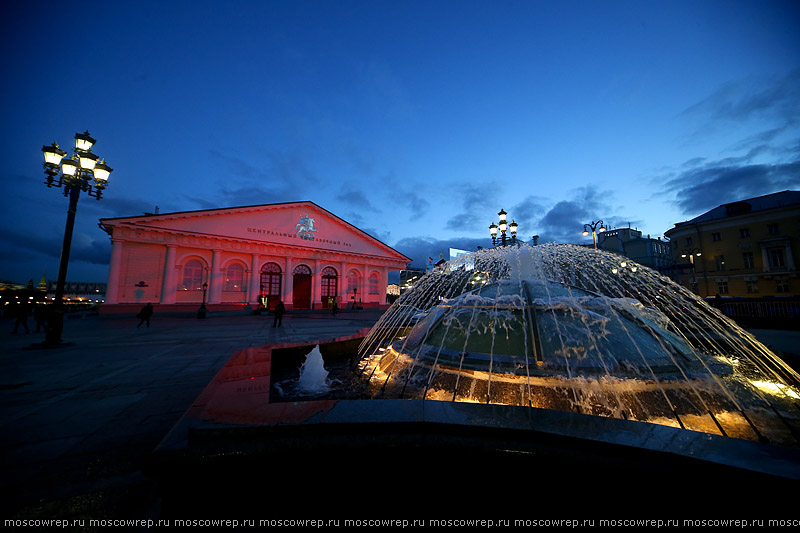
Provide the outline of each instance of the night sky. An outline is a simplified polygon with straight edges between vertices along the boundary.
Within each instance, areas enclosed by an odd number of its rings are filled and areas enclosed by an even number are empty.
[[[109,237],[97,226],[99,218],[212,208],[311,200],[412,258],[418,267],[452,247],[470,250],[491,244],[488,227],[502,207],[518,223],[523,240],[539,234],[541,242],[592,242],[580,235],[585,223],[603,219],[608,227],[635,227],[653,237],[721,203],[800,187],[800,5],[795,1],[598,1],[402,1],[146,1],[132,2],[17,2],[3,6],[2,246],[0,280],[56,279],[68,203],[61,190],[45,188],[41,147],[54,141],[71,152],[74,134],[88,130],[98,141],[94,150],[114,169],[102,201],[83,195],[79,201],[68,281],[106,281],[110,249]]]

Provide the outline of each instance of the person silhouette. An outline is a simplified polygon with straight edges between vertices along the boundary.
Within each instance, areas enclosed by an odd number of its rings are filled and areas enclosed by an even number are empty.
[[[274,310],[274,316],[273,327],[280,326],[282,325],[282,317],[285,311],[285,306],[283,302],[279,301]]]
[[[137,328],[141,326],[145,322],[149,329],[150,323],[150,319],[153,313],[153,309],[152,304],[148,302],[141,310],[136,316],[141,319],[139,323],[138,322]]]
[[[14,308],[16,319],[15,324],[12,333],[16,334],[21,324],[25,328],[25,333],[29,333],[30,331],[27,321],[28,317],[31,313],[31,309],[29,305],[25,302],[15,304],[15,310]]]

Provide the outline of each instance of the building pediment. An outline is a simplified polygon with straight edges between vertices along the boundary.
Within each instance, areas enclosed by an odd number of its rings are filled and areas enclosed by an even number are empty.
[[[146,230],[213,239],[223,239],[279,245],[324,251],[334,251],[383,257],[406,262],[411,260],[392,248],[312,202],[287,203],[193,211],[104,219],[100,221],[104,227],[134,230]]]

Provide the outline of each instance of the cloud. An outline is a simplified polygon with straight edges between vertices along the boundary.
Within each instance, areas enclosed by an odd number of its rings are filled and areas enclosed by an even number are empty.
[[[380,212],[380,210],[369,201],[362,191],[358,190],[347,185],[343,185],[341,191],[337,194],[335,198],[347,206],[369,211]]]
[[[138,199],[120,195],[119,197],[113,193],[104,195],[100,202],[84,202],[79,209],[87,211],[92,216],[99,218],[110,218],[130,216],[137,216],[147,212],[153,212],[156,206],[150,200]]]
[[[733,164],[710,163],[697,167],[684,170],[665,184],[665,190],[674,194],[674,201],[683,214],[695,215],[722,204],[786,190],[800,188],[800,161],[782,163],[739,165],[733,160],[728,160]]]
[[[520,227],[520,231],[524,231],[527,233],[533,230],[539,220],[546,211],[542,200],[533,196],[528,196],[521,202],[513,207],[509,213],[513,220],[517,222]]]
[[[558,202],[548,209],[544,205],[544,200],[531,196],[525,198],[508,212],[520,226],[519,240],[530,243],[532,235],[539,235],[539,242],[566,242],[575,243],[582,242],[583,224],[603,218],[608,228],[618,223],[619,225],[635,222],[617,211],[610,204],[614,197],[613,192],[600,190],[593,186],[588,186],[573,190],[569,199]],[[488,248],[492,246],[486,222],[486,238],[453,238],[445,240],[418,237],[402,239],[392,246],[411,259],[413,266],[420,268],[424,267],[429,257],[438,262],[441,253],[445,259],[449,259],[449,248],[475,251],[479,247]],[[476,194],[476,187],[463,192],[462,198],[465,205],[478,206],[493,203]],[[460,224],[466,225],[474,223],[474,217],[468,213],[460,213],[449,219],[448,224],[456,227]],[[486,212],[485,207],[481,212]]]
[[[450,218],[445,224],[445,228],[449,230],[453,230],[457,231],[462,230],[467,230],[473,228],[477,222],[477,218],[475,214],[471,213],[460,213]]]
[[[701,121],[702,133],[725,128],[727,136],[740,130],[742,139],[730,144],[724,152],[732,155],[715,160],[704,157],[693,158],[659,176],[658,195],[669,194],[677,208],[685,215],[694,216],[722,204],[790,189],[800,188],[800,98],[800,69],[795,69],[780,78],[740,80],[727,83],[706,98],[684,110],[681,116]]]
[[[461,201],[462,211],[451,217],[445,224],[445,229],[466,232],[478,229],[483,225],[488,229],[489,224],[494,215],[496,207],[491,207],[495,205],[494,194],[490,191],[482,184],[465,184],[461,183],[453,190],[458,190]],[[489,211],[493,215],[487,220],[486,215]]]
[[[63,234],[37,234],[18,229],[11,229],[3,238],[3,249],[14,250],[14,258],[19,261],[30,259],[36,257],[43,257],[53,259],[60,259],[61,250],[63,242]],[[70,252],[70,264],[74,261],[82,261],[92,264],[105,265],[109,263],[111,248],[109,239],[103,233],[99,237],[78,231],[74,231],[72,238]]]
[[[489,237],[485,238],[456,238],[444,240],[440,240],[432,238],[413,237],[402,239],[393,245],[394,248],[411,259],[412,261],[411,265],[416,268],[424,268],[428,262],[428,258],[432,258],[435,263],[442,257],[446,260],[449,260],[449,249],[453,248],[470,251],[476,251],[480,245],[485,248],[491,247],[491,240]]]
[[[308,164],[309,159],[299,147],[285,151],[270,151],[265,154],[266,162],[262,164],[243,157],[222,153],[215,150],[208,150],[211,156],[223,164],[225,178],[219,180],[219,188],[215,191],[209,191],[210,199],[196,195],[183,197],[201,208],[219,208],[220,204],[228,206],[283,202],[297,200],[297,190],[307,190],[309,185],[319,183],[318,175]]]
[[[224,178],[218,180],[216,189],[209,190],[204,196],[197,191],[180,196],[178,201],[168,205],[169,200],[162,203],[162,210],[175,211],[195,209],[212,209],[224,206],[234,206],[253,205],[297,201],[297,190],[306,190],[309,184],[319,183],[317,175],[307,164],[308,158],[304,156],[301,149],[296,148],[284,151],[268,151],[263,157],[266,161],[261,163],[254,160],[213,150],[208,151],[212,158],[222,164]]]
[[[599,190],[594,186],[585,186],[572,191],[571,198],[559,202],[546,211],[536,222],[531,232],[526,231],[525,235],[539,234],[539,242],[582,243],[587,239],[581,235],[585,224],[602,220],[605,228],[621,227],[625,225],[637,225],[642,222],[619,212],[620,207],[615,207],[610,203],[615,198],[612,191]],[[534,202],[532,206],[537,207],[540,205]]]
[[[341,186],[340,191],[335,197],[337,201],[341,202],[343,210],[350,210],[343,213],[347,220],[360,227],[365,223],[373,221],[376,214],[381,212],[366,196],[362,191],[358,189],[356,184],[352,183],[346,183]]]
[[[742,122],[758,118],[778,118],[782,122],[796,124],[800,116],[800,69],[794,69],[780,79],[737,80],[725,84],[711,95],[686,109],[680,114],[684,116],[703,116],[713,121],[725,120]]]
[[[197,209],[217,209],[221,207],[229,207],[268,204],[286,202],[298,200],[296,191],[286,188],[277,187],[273,188],[251,185],[231,186],[223,186],[212,192],[209,198],[195,195],[184,195],[180,197],[184,202],[174,203],[160,206],[160,212],[179,211]],[[185,207],[186,202],[191,203],[191,207]]]
[[[561,242],[574,240],[574,236],[582,231],[583,225],[588,222],[590,218],[594,220],[590,212],[577,202],[573,201],[560,201],[544,215],[540,221],[540,225],[545,235],[552,237]]]
[[[223,153],[216,150],[209,150],[210,155],[222,162],[228,173],[241,177],[252,179],[258,178],[263,171],[242,158]]]
[[[415,192],[413,191],[408,191],[393,198],[393,201],[398,204],[406,207],[411,210],[411,219],[415,219],[420,218],[425,215],[430,207],[430,203],[424,198]]]
[[[782,143],[796,142],[798,129],[800,125],[800,68],[791,71],[779,78],[762,77],[728,82],[707,97],[683,110],[678,116],[696,122],[695,131],[688,138],[688,143],[695,144],[711,136],[721,133],[727,136],[738,131],[742,138],[728,147],[728,151],[760,150],[762,154],[771,151],[775,153],[780,152]]]
[[[377,228],[371,227],[364,228],[358,228],[371,236],[377,239],[383,243],[388,243],[391,237],[391,232],[378,230]]]

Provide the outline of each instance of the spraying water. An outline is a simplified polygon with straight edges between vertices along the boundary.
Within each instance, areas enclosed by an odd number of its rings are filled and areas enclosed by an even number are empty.
[[[389,309],[360,345],[360,370],[374,398],[406,398],[519,405],[663,424],[714,434],[793,445],[800,444],[800,376],[748,333],[697,296],[653,270],[604,251],[569,245],[543,245],[484,250],[457,258],[421,280]]]
[[[307,354],[305,362],[301,365],[298,386],[301,391],[305,393],[321,393],[325,392],[329,389],[328,378],[328,373],[324,366],[324,362],[318,345]]]

